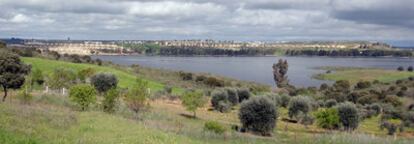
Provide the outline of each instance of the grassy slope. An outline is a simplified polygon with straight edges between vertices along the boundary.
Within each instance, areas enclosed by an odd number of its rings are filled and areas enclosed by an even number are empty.
[[[114,68],[89,64],[79,64],[61,61],[56,61],[38,58],[22,58],[22,60],[26,63],[31,64],[33,68],[38,68],[44,71],[44,73],[49,74],[55,69],[60,67],[73,69],[73,70],[77,71],[88,68],[92,68],[96,70],[98,72],[109,72],[114,74],[118,77],[119,81],[119,86],[123,88],[125,88],[131,85],[135,82],[137,76],[131,73],[126,72],[124,71],[118,70]],[[153,81],[148,81],[149,83],[150,88],[157,90],[159,90],[163,89],[164,85],[160,83]]]
[[[402,72],[394,70],[374,69],[352,68],[338,68],[329,67],[325,68],[321,68],[325,70],[331,70],[335,72],[316,75],[315,78],[319,79],[336,81],[337,80],[348,80],[352,83],[355,83],[361,80],[367,80],[369,81],[378,80],[382,82],[389,82],[410,77],[410,76],[414,76],[414,72],[410,72],[404,71]]]

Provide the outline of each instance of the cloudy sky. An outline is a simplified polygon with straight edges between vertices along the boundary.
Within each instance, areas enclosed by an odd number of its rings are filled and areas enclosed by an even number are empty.
[[[64,39],[68,37],[75,39],[190,39],[247,40],[374,40],[404,43],[414,43],[414,0],[209,0],[86,0],[0,0],[0,37],[46,38],[51,39]]]

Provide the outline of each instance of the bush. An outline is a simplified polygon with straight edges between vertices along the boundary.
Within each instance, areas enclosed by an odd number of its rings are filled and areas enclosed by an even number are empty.
[[[289,103],[288,112],[289,117],[291,118],[296,117],[297,119],[299,115],[302,114],[306,115],[310,110],[311,108],[310,103],[310,99],[306,97],[301,96],[297,96],[292,98],[291,99]]]
[[[204,130],[207,131],[213,132],[217,134],[224,134],[222,133],[226,132],[226,128],[224,126],[217,122],[213,121],[207,121],[204,125]]]
[[[276,120],[278,116],[277,109],[275,108],[277,108],[268,98],[264,97],[255,97],[242,103],[239,113],[239,118],[242,124],[243,128],[249,131],[263,135],[270,135],[274,128],[276,124]]]
[[[353,130],[357,128],[359,123],[359,119],[358,110],[354,103],[346,102],[345,103],[341,103],[336,107],[337,109],[341,124],[345,129],[346,130]]]
[[[187,81],[194,79],[193,78],[193,74],[191,73],[189,73],[181,71],[179,72],[179,76],[180,76],[182,80]]]
[[[92,76],[96,73],[95,69],[91,68],[85,68],[87,69],[83,69],[77,72],[79,73],[77,74],[80,80],[80,81],[85,82],[87,81],[85,80]]]
[[[203,93],[199,92],[187,92],[181,97],[182,103],[186,108],[189,111],[193,112],[193,116],[195,119],[196,115],[196,110],[199,108],[204,106],[207,101],[208,100],[204,97]]]
[[[412,72],[413,72],[413,66],[409,66],[407,69],[407,71]]]
[[[381,105],[377,104],[379,103],[373,103],[375,104],[371,104],[369,107],[369,109],[374,111],[375,112],[375,116],[376,115],[380,114],[382,110]]]
[[[249,89],[247,88],[241,88],[237,90],[237,93],[239,97],[239,103],[243,102],[244,100],[248,100],[251,96],[252,95]]]
[[[198,75],[197,77],[196,75],[195,81],[198,82],[202,82],[206,80],[208,78],[206,76],[202,75]]]
[[[327,108],[329,109],[324,109],[318,110],[315,114],[316,119],[317,123],[318,126],[322,128],[329,129],[335,129],[339,128],[340,122],[340,120],[337,109],[331,108]]]
[[[228,100],[233,106],[238,104],[239,102],[239,97],[236,89],[234,88],[225,88],[226,92],[227,90]]]
[[[119,91],[115,88],[113,88],[109,90],[105,93],[103,103],[103,109],[106,113],[107,112],[111,113],[115,111],[116,103],[117,103],[117,99],[119,96]]]
[[[402,66],[400,66],[396,69],[399,71],[404,71],[404,67]]]
[[[116,76],[110,73],[101,73],[94,75],[91,79],[91,83],[96,89],[98,91],[102,93],[103,92],[105,92],[112,88],[116,88],[118,83],[118,80]]]
[[[166,85],[165,87],[164,85],[164,92],[167,94],[172,94],[173,87],[171,86]]]
[[[148,90],[148,82],[143,80],[139,78],[137,78],[136,84],[132,85],[129,89],[125,96],[125,100],[129,108],[136,113],[137,113],[144,109],[147,105],[147,100],[150,96],[150,94]]]
[[[210,94],[212,95],[211,102],[212,106],[217,110],[217,108],[219,104],[220,101],[224,101],[224,102],[228,103],[228,96],[227,92],[221,89],[217,89],[215,90]]]
[[[78,84],[80,85],[76,85],[70,88],[69,96],[70,100],[76,103],[80,107],[82,111],[86,110],[90,104],[94,103],[96,100],[96,93],[95,89],[91,86],[86,84]]]
[[[383,130],[384,128],[387,129],[388,132],[386,133],[389,135],[394,135],[394,134],[397,130],[398,126],[396,124],[386,121],[382,122],[380,125],[380,129]]]
[[[204,85],[205,84],[211,87],[223,87],[224,85],[224,81],[222,80],[220,80],[214,77],[209,77],[204,81]]]
[[[396,96],[387,96],[384,100],[385,103],[389,103],[392,104],[392,105],[397,107],[398,106],[402,105],[402,103],[398,97]]]
[[[330,108],[336,105],[337,103],[338,102],[334,99],[330,99],[325,102],[325,106],[328,108]]]
[[[328,84],[324,83],[322,85],[321,83],[320,89],[321,91],[325,90],[329,88]]]
[[[371,82],[367,81],[360,81],[356,84],[355,89],[363,89],[371,87]]]

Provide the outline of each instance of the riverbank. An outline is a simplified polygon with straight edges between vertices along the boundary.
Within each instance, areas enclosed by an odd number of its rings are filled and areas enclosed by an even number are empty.
[[[406,79],[410,77],[414,77],[414,72],[391,70],[390,70],[375,68],[370,68],[350,67],[320,67],[315,69],[324,70],[325,72],[326,73],[322,73],[313,75],[313,78],[321,80],[337,81],[340,80],[347,80],[354,84],[360,81],[372,81],[377,80],[381,82],[391,82],[402,79]]]

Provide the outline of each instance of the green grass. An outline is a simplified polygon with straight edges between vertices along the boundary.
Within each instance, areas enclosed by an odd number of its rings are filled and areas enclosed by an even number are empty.
[[[405,79],[409,77],[414,76],[414,72],[401,71],[393,70],[375,69],[361,68],[339,67],[325,67],[324,70],[330,70],[334,72],[330,73],[327,73],[315,75],[314,78],[318,79],[327,80],[337,81],[338,80],[348,80],[352,83],[355,83],[362,80],[369,81],[380,80],[378,81],[385,82],[390,82],[395,81],[401,79]]]
[[[56,68],[62,67],[65,68],[69,68],[75,70],[76,72],[82,70],[82,69],[91,68],[95,69],[98,72],[109,72],[115,74],[119,80],[119,86],[123,88],[126,88],[134,84],[137,76],[139,76],[132,73],[126,72],[125,71],[110,67],[106,66],[101,66],[89,64],[83,64],[73,63],[61,61],[50,60],[38,58],[29,58],[25,57],[21,59],[26,63],[31,64],[33,68],[37,68],[42,70],[45,74],[49,74],[53,72]],[[151,89],[158,90],[162,90],[164,87],[164,85],[155,81],[147,80],[149,82],[149,86]]]

